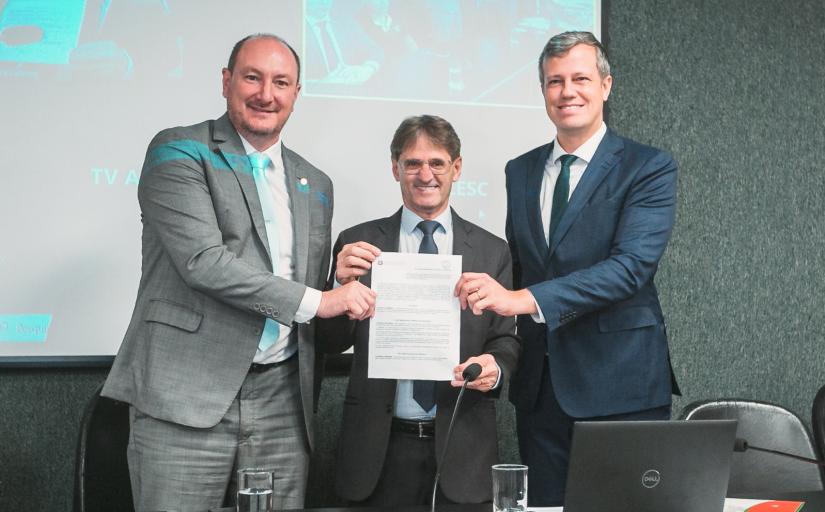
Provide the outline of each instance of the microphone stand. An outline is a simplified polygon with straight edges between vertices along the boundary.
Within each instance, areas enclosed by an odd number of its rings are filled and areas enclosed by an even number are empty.
[[[747,440],[740,438],[736,438],[734,446],[734,452],[744,452],[750,449],[751,450],[763,452],[787,457],[795,460],[815,464],[821,467],[825,467],[825,462],[815,459],[780,451],[771,449],[764,448],[752,445],[749,444]]]
[[[458,395],[448,428],[445,439],[444,447],[440,458],[437,464],[437,468],[435,476],[431,501],[431,507],[430,512],[435,512],[435,505],[437,492],[441,469],[449,447],[449,443],[455,419],[465,390],[467,385],[478,377],[482,370],[481,365],[474,363],[467,366],[462,373],[464,381]]]

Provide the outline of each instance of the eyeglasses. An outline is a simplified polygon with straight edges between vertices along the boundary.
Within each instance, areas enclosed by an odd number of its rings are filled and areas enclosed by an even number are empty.
[[[403,172],[408,175],[414,175],[419,174],[425,165],[429,166],[430,172],[434,175],[442,175],[448,173],[454,161],[445,161],[441,159],[435,158],[427,160],[408,159],[401,162],[401,167]]]

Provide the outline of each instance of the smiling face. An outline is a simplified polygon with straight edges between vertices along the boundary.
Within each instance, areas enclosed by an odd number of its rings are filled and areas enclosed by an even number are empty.
[[[608,98],[612,83],[612,76],[601,77],[597,65],[596,48],[585,44],[578,44],[570,49],[566,54],[546,59],[542,67],[544,76],[542,87],[547,113],[556,127],[559,142],[568,153],[576,149],[598,130],[603,121],[603,104]]]
[[[277,142],[281,131],[293,110],[300,88],[298,81],[298,67],[294,57],[288,48],[278,40],[263,37],[246,41],[238,53],[233,70],[224,69],[222,73],[223,95],[226,99],[230,120],[238,132],[258,150],[264,150]]]
[[[406,207],[424,219],[431,220],[445,211],[449,203],[449,197],[452,183],[459,180],[462,162],[460,156],[453,161],[445,148],[433,144],[426,135],[419,134],[414,143],[404,148],[397,160],[392,160],[392,169],[395,179],[400,183],[403,202]],[[437,165],[438,160],[446,164],[447,170],[446,174],[433,175],[430,162]],[[404,164],[409,162],[415,166],[420,163],[420,170],[418,174],[408,174],[403,171],[410,168]]]

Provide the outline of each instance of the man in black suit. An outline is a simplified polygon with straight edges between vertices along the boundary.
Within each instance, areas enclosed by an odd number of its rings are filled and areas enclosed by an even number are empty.
[[[461,354],[451,382],[368,379],[369,320],[353,321],[344,316],[319,323],[326,352],[339,352],[354,346],[354,357],[345,400],[335,479],[337,494],[363,506],[409,506],[429,503],[435,471],[465,368],[473,362],[482,365],[482,373],[469,387],[455,422],[450,450],[442,466],[440,499],[462,504],[491,500],[491,466],[498,458],[494,399],[517,362],[521,346],[514,333],[514,319],[487,313],[477,317],[468,310],[461,312]],[[341,233],[332,252],[336,255],[327,287],[341,286],[357,279],[369,287],[371,265],[382,251],[431,252],[462,255],[462,271],[487,272],[508,289],[511,285],[511,258],[505,241],[462,219],[449,206],[450,187],[461,175],[460,141],[450,123],[440,118],[428,115],[404,119],[391,142],[392,171],[401,188],[404,206],[394,215],[355,226]]]

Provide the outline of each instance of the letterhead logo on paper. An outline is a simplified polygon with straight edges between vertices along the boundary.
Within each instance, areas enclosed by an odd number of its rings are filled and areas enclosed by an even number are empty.
[[[651,489],[657,486],[661,480],[660,472],[654,469],[651,469],[644,472],[642,476],[642,485],[647,488]]]

